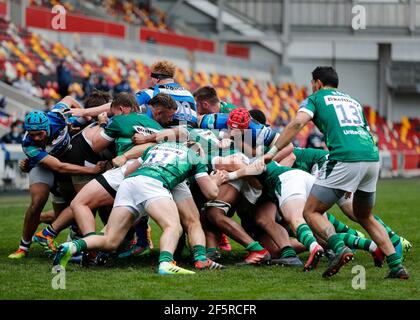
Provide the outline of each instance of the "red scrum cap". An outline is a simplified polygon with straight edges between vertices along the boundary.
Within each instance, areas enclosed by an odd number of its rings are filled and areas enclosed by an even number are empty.
[[[227,124],[229,128],[234,129],[247,129],[249,126],[251,119],[251,117],[247,109],[243,108],[236,108],[229,113]]]

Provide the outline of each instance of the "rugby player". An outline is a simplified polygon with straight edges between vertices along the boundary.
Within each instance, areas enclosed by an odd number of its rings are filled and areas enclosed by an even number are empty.
[[[137,102],[141,109],[145,109],[148,116],[152,117],[152,113],[148,105],[149,101],[155,96],[160,93],[164,93],[170,95],[175,101],[177,105],[177,112],[174,114],[173,121],[169,126],[184,124],[195,127],[197,124],[197,120],[196,103],[191,92],[176,83],[174,79],[176,70],[176,66],[171,62],[166,60],[158,61],[152,64],[151,69],[150,79],[152,86],[149,88],[136,93]]]
[[[24,152],[28,159],[23,165],[25,171],[29,171],[29,190],[31,198],[31,202],[25,214],[22,238],[18,250],[8,257],[16,260],[27,256],[31,244],[32,238],[39,224],[40,214],[48,199],[50,191],[54,186],[56,180],[55,173],[76,175],[97,174],[104,170],[104,162],[98,162],[95,166],[89,167],[80,166],[60,161],[58,157],[62,155],[68,150],[70,143],[69,124],[70,126],[69,117],[63,113],[71,107],[80,108],[80,104],[70,96],[66,96],[47,113],[40,111],[32,111],[25,117],[24,126],[27,131],[22,142],[22,147]],[[66,201],[56,199],[52,202],[62,204],[55,207],[56,216],[67,206],[62,203]],[[65,190],[63,182],[60,192],[68,192],[65,194],[67,202],[71,196],[74,195],[73,190]],[[57,190],[53,190],[57,197]]]
[[[162,126],[157,122],[143,114],[137,113],[138,109],[137,103],[133,95],[125,93],[121,93],[111,104],[110,109],[115,116],[108,126],[106,118],[99,118],[99,126],[95,127],[90,139],[92,150],[98,152],[108,147],[111,143],[115,141],[117,154],[122,157],[133,145],[131,138],[135,132],[152,133],[161,130]],[[84,186],[70,204],[71,211],[65,216],[60,217],[51,225],[56,233],[61,230],[67,227],[71,220],[75,219],[80,229],[81,233],[85,236],[96,231],[96,224],[92,210],[102,206],[113,204],[115,195],[119,185],[123,179],[123,172],[125,168],[117,168],[107,171],[103,174],[96,177]],[[175,111],[176,105],[166,106],[168,99],[161,100],[162,96],[157,96],[152,103],[152,107],[156,112],[165,115],[158,120],[170,122],[171,118],[171,114]],[[164,113],[162,109],[168,109]]]
[[[237,106],[233,104],[225,102],[220,100],[214,87],[208,86],[203,86],[196,90],[193,94],[196,102],[198,114],[201,115],[207,114],[222,113],[229,113],[233,110],[237,108]]]
[[[370,133],[369,127],[359,102],[348,95],[337,90],[339,80],[336,71],[331,67],[317,67],[312,73],[312,84],[313,94],[303,102],[294,120],[289,123],[268,153],[264,156],[266,161],[273,159],[277,152],[289,144],[296,135],[311,119],[324,135],[330,153],[328,161],[324,164],[316,178],[315,182],[305,206],[304,216],[310,227],[328,243],[328,247],[336,252],[336,256],[331,262],[322,277],[330,277],[337,273],[339,269],[353,258],[353,253],[335,231],[334,226],[321,216],[345,195],[353,194],[353,213],[357,220],[369,234],[373,240],[385,255],[390,271],[387,278],[409,279],[408,273],[402,264],[401,257],[396,252],[389,238],[385,229],[372,215],[375,199],[376,184],[379,176],[379,152]]]
[[[294,233],[299,241],[309,250],[310,255],[304,267],[304,271],[308,271],[317,267],[320,259],[323,255],[324,251],[317,241],[316,238],[303,218],[303,209],[306,201],[315,179],[313,176],[306,172],[298,169],[283,166],[272,160],[266,167],[261,159],[252,164],[231,174],[231,179],[236,179],[248,175],[258,174],[264,172],[259,178],[263,185],[266,198],[265,202],[269,201],[278,205],[278,208],[284,220]],[[260,201],[255,214],[255,219],[258,225],[264,229],[276,243],[283,240],[278,238],[278,230],[273,228],[275,220],[274,216],[269,217]],[[352,248],[358,248],[366,250],[374,255],[378,255],[378,249],[375,243],[369,239],[364,239],[354,235],[345,233],[338,233],[344,242]]]
[[[155,62],[151,67],[151,75],[150,75],[152,87],[141,91],[136,94],[137,102],[141,109],[150,117],[156,120],[155,116],[150,107],[150,102],[152,98],[160,93],[165,93],[172,97],[178,106],[176,112],[173,116],[173,120],[164,127],[174,127],[180,125],[190,127],[197,127],[197,121],[196,104],[194,98],[190,92],[176,83],[174,79],[176,67],[172,62],[164,60]],[[190,230],[195,236],[190,235],[189,239],[194,238],[201,238],[200,242],[205,242],[205,237],[199,230],[198,209],[195,206],[190,192],[185,183],[177,187],[175,199],[183,221],[189,221],[188,225]],[[79,111],[75,111],[75,115],[94,116],[102,112],[109,112],[109,105],[104,105],[97,108],[92,108],[91,110]],[[144,144],[144,135],[136,133],[133,138],[133,142],[137,144]],[[145,229],[145,223],[138,223],[137,230]]]
[[[109,159],[110,154],[112,158],[112,152],[109,151],[106,159],[104,152],[94,145],[93,140],[99,129],[107,124],[107,117],[104,118],[99,115],[99,121],[88,126],[71,139],[71,146],[64,154],[61,158],[67,162],[83,166],[93,166],[100,161]],[[46,249],[56,251],[56,244],[54,240],[61,231],[69,226],[74,219],[74,215],[70,207],[67,207],[59,216],[55,221],[42,230],[35,234],[33,241],[39,243]],[[139,110],[133,96],[125,93],[121,93],[113,101],[111,105],[111,111],[114,116],[131,113]],[[86,100],[85,108],[95,107],[107,103],[110,98],[108,94],[99,92],[95,92]],[[71,176],[74,188],[77,194],[81,190],[83,186],[96,177],[96,175],[86,175],[82,176]],[[105,217],[102,217],[105,223],[106,223]]]
[[[329,158],[329,152],[324,150],[309,148],[301,148],[295,147],[290,155],[286,157],[279,163],[295,168],[300,169],[315,176]],[[376,215],[374,215],[375,219],[381,223],[385,228],[390,239],[398,254],[402,256],[404,253],[408,253],[412,246],[409,241],[396,233]],[[327,216],[329,220],[333,225],[337,233],[347,233],[364,238],[362,233],[349,227],[331,214],[327,212]],[[353,195],[350,197],[343,196],[337,203],[343,213],[347,215],[353,221],[357,222],[357,220],[353,213],[353,209],[352,205]],[[382,253],[374,254],[375,264],[382,267],[383,261]],[[356,245],[362,249],[366,249],[363,244],[363,242],[358,242]]]
[[[304,271],[308,271],[316,268],[324,252],[323,248],[319,245],[315,237],[303,217],[303,210],[307,196],[312,186],[314,177],[300,170],[296,170],[280,165],[274,161],[265,166],[263,160],[258,160],[249,166],[229,174],[230,180],[235,180],[243,177],[247,175],[258,175],[262,174],[260,178],[264,188],[264,193],[272,202],[277,203],[283,217],[297,237],[298,241],[302,243],[309,250],[310,255],[304,266]],[[281,241],[278,237],[277,229],[272,229],[273,223],[267,223],[267,220],[260,217],[266,213],[257,208],[256,217],[257,223],[265,230],[276,243]]]
[[[160,226],[163,232],[160,239],[159,274],[193,274],[194,272],[175,266],[173,255],[182,230],[177,208],[170,191],[190,176],[194,176],[202,191],[209,200],[217,197],[219,185],[223,183],[223,175],[219,172],[209,177],[207,166],[197,151],[196,144],[184,144],[173,142],[166,142],[150,148],[135,162],[129,165],[125,174],[127,177],[123,182],[118,190],[112,212],[104,235],[93,235],[61,245],[53,264],[64,268],[72,255],[77,254],[84,250],[100,249],[109,251],[114,250],[118,247],[131,225],[141,216],[147,214]],[[195,262],[208,260],[205,255],[205,247],[194,247],[194,255],[201,258]],[[209,269],[219,269],[223,267],[213,261]]]
[[[228,113],[237,107],[236,105],[229,103],[220,100],[214,87],[210,86],[204,86],[199,88],[193,93],[196,103],[199,116],[207,114],[218,113]],[[225,251],[231,251],[231,245],[229,239],[225,234],[222,233],[216,237],[219,239],[217,241],[217,247]],[[214,236],[212,235],[210,236],[209,230],[207,230],[206,239]],[[212,246],[210,251],[216,252],[216,246]],[[227,146],[221,145],[219,146],[223,149]],[[224,143],[225,141],[220,142]]]
[[[205,204],[205,221],[212,225],[245,247],[249,252],[242,264],[256,264],[269,262],[271,257],[269,252],[250,236],[238,223],[231,219],[234,212],[231,207],[237,202],[240,192],[243,192],[245,196],[249,197],[250,203],[255,203],[261,191],[253,188],[248,192],[249,188],[249,184],[239,180],[234,183],[228,184],[221,186],[221,191],[217,199],[216,199]],[[247,152],[244,153],[251,157],[255,156],[255,149],[258,143],[270,146],[276,137],[276,133],[269,128],[251,120],[250,116],[247,110],[243,108],[237,108],[228,114],[208,114],[203,116],[200,120],[199,128],[210,129],[225,129],[229,130],[235,128],[244,130],[250,128],[250,140],[247,145]],[[239,150],[243,150],[242,138],[237,146]],[[230,136],[229,131],[225,137]],[[242,130],[238,133],[242,136]]]
[[[117,146],[117,151],[119,155],[113,162],[121,166],[130,158],[141,155],[145,148],[136,153],[136,150],[129,150],[133,145],[131,138],[135,132],[141,133],[140,136],[152,137],[153,144],[169,137],[164,133],[169,131],[179,133],[173,137],[178,139],[186,129],[179,128],[167,129],[161,132],[156,132],[163,128],[158,124],[169,125],[177,109],[175,101],[168,95],[162,93],[157,95],[149,102],[153,117],[157,122],[143,114],[131,113],[113,120],[109,127],[97,133],[93,141],[94,147],[104,147],[115,139]],[[95,231],[95,225],[91,210],[101,204],[111,204],[121,182],[126,166],[108,171],[95,180],[91,182],[76,196],[71,205],[80,228],[85,235]],[[198,246],[205,247],[205,237],[200,224],[198,210],[193,202],[191,192],[184,182],[171,190],[181,216],[181,222],[188,234],[191,248]],[[210,269],[213,261],[207,260],[203,261],[196,261],[195,267],[201,269],[206,268]],[[133,254],[142,254],[149,248],[144,244],[130,249]]]

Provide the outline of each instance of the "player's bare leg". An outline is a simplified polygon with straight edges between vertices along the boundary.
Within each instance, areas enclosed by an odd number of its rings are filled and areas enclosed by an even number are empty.
[[[273,203],[269,201],[259,203],[256,208],[255,218],[257,225],[265,232],[257,236],[259,242],[270,252],[272,258],[270,263],[286,266],[302,266],[303,264],[297,256],[295,251],[291,245],[289,235],[286,229],[275,221],[275,217],[277,212],[277,206]]]
[[[336,256],[333,260],[331,260],[328,268],[323,274],[324,277],[330,277],[337,273],[341,267],[353,259],[353,253],[349,248],[345,246],[344,242],[336,233],[333,225],[328,220],[323,217],[323,214],[333,205],[327,205],[320,201],[311,193],[306,201],[303,213],[304,218],[312,230],[328,243],[328,247],[333,250]]]
[[[42,223],[49,224],[53,222],[56,218],[55,210],[49,210],[41,213],[40,218],[40,223]]]
[[[103,235],[91,235],[87,236],[82,239],[76,240],[62,244],[59,248],[54,260],[54,265],[59,267],[60,269],[65,268],[68,262],[72,256],[81,254],[82,251],[100,250],[107,251],[112,251],[116,250],[124,238],[127,232],[133,223],[134,221],[134,216],[128,208],[122,207],[115,207],[113,210],[109,219],[107,227]]]
[[[218,249],[217,250],[219,240],[221,235],[221,232],[212,224],[206,219],[205,214],[201,214],[200,216],[200,220],[206,239],[206,256],[210,259],[214,261],[219,260],[222,256],[222,255]]]
[[[200,216],[198,210],[192,197],[190,197],[176,203],[179,213],[181,223],[185,231],[187,232],[190,246],[191,248],[196,245],[206,246],[206,240],[205,235],[200,223]]]
[[[249,236],[240,224],[239,224],[232,219],[226,216],[228,209],[229,208],[221,209],[215,206],[208,206],[206,209],[206,217],[210,223],[212,223],[215,227],[228,236],[236,241],[247,249],[251,253],[244,259],[244,264],[253,264],[270,261],[270,253],[265,249],[256,241]],[[221,186],[220,185],[219,196],[216,201],[220,204],[226,203],[230,205],[235,203],[239,194],[236,189],[228,184],[225,184]]]
[[[390,269],[389,278],[393,278],[408,279],[409,277],[408,273],[402,265],[401,256],[397,254],[393,245],[383,225],[376,220],[372,214],[372,210],[374,203],[374,193],[363,192],[359,190],[355,192],[353,200],[353,213],[359,222],[368,233],[385,255],[386,256],[386,260]]]
[[[26,211],[24,220],[22,236],[21,242],[19,248],[16,252],[9,255],[9,258],[18,259],[27,256],[32,239],[33,236],[40,223],[40,216],[43,209],[45,205],[48,200],[50,191],[50,185],[43,183],[35,183],[30,185],[29,190],[31,198],[31,202],[29,206]]]
[[[254,241],[237,222],[226,216],[225,212],[221,209],[214,207],[208,207],[206,210],[206,217],[210,223],[211,223],[221,231],[245,247],[249,245],[254,242]],[[237,199],[239,194],[237,190],[233,187],[229,185],[225,184],[225,185],[220,186],[219,197],[216,199],[230,204],[234,204]]]
[[[408,240],[398,234],[389,226],[377,215],[373,215],[378,222],[383,225],[397,253],[402,256],[406,253],[411,249],[412,245]],[[350,198],[341,202],[341,198],[338,204],[342,212],[353,221],[358,222],[358,221],[353,212],[353,197]],[[374,264],[380,266],[380,262],[376,263]]]
[[[305,205],[305,199],[301,198],[296,198],[294,199],[286,200],[280,208],[285,221],[290,227],[296,236],[299,241],[309,250],[310,254],[306,262],[304,267],[304,271],[315,269],[324,253],[323,249],[317,241],[312,231],[308,225],[303,217],[303,212]]]
[[[200,222],[200,215],[198,210],[192,197],[188,197],[176,203],[179,213],[180,219],[183,229],[187,233],[189,242],[190,249],[192,249],[193,254],[195,263],[195,267],[199,269],[206,269],[208,264],[209,268],[212,263],[216,265],[213,261],[209,260],[206,255],[206,238]]]
[[[180,268],[174,265],[173,255],[175,251],[182,232],[182,228],[176,204],[171,198],[162,198],[157,201],[150,203],[146,209],[149,215],[159,226],[162,230],[162,234],[160,239],[159,274],[192,274],[194,272]]]
[[[283,265],[297,266],[301,266],[303,265],[293,248],[292,248],[287,230],[281,225],[276,222],[277,206],[273,203],[269,201],[262,202],[258,202],[256,207],[255,218],[256,224],[265,231],[267,236],[260,236],[264,241],[263,246],[268,249],[272,257],[276,256],[276,259],[272,259],[272,263]]]
[[[95,180],[91,180],[76,196],[71,203],[71,208],[74,214],[75,220],[81,232],[81,233],[85,235],[96,231],[96,225],[95,218],[93,214],[92,210],[100,207],[113,204],[114,199],[108,192],[100,183]]]
[[[61,212],[56,213],[57,217],[53,222],[46,227],[35,234],[33,238],[33,241],[43,246],[47,253],[55,253],[57,249],[57,244],[55,239],[60,232],[69,226],[74,221],[74,217],[73,212],[70,207],[65,204],[59,204],[55,206],[55,210],[59,209],[64,208]]]

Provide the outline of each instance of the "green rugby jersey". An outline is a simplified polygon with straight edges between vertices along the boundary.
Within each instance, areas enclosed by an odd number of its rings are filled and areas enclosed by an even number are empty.
[[[211,157],[211,154],[218,155],[219,143],[220,141],[216,135],[212,130],[206,129],[198,129],[190,128],[192,129],[188,129],[189,133],[189,141],[193,141],[199,143],[200,145],[208,156]]]
[[[141,175],[150,177],[161,181],[164,187],[171,190],[177,185],[192,175],[196,178],[208,175],[208,167],[203,159],[199,157],[196,153],[184,144],[173,142],[166,142],[147,148],[142,157],[143,162],[140,168],[128,176],[131,177]]]
[[[220,112],[218,113],[229,113],[233,110],[239,107],[233,104],[222,101],[220,103]]]
[[[159,131],[162,130],[162,126],[154,120],[143,114],[134,112],[127,115],[120,115],[113,117],[111,122],[100,135],[109,141],[115,141],[117,154],[120,155],[129,150],[134,146],[131,139],[135,133],[140,133],[144,135],[150,135]]]
[[[299,169],[311,174],[314,166],[319,170],[322,166],[328,159],[329,152],[324,150],[311,148],[301,148],[295,147],[293,152],[296,157],[296,159],[292,167],[293,168]]]
[[[277,201],[276,192],[281,195],[281,181],[279,178],[280,175],[291,170],[297,170],[292,168],[279,165],[276,161],[272,161],[266,165],[266,169],[263,174],[258,177],[263,186],[263,194],[267,196],[272,200]]]
[[[208,166],[208,173],[211,173],[213,170],[212,160],[218,156],[222,157],[239,153],[239,151],[233,148],[233,144],[231,144],[230,148],[224,148],[226,149],[219,148],[219,140],[216,135],[212,130],[206,129],[189,129],[189,141],[193,141],[199,143],[202,147],[205,154],[205,161]],[[188,180],[190,184],[195,183],[195,177],[191,176]]]
[[[233,148],[233,142],[229,148],[222,149],[218,146],[220,141],[216,135],[212,130],[208,129],[190,129],[189,132],[190,136],[189,137],[189,141],[193,141],[199,143],[202,147],[206,155],[207,163],[209,164],[209,168],[211,167],[212,159],[217,156],[226,156],[234,154],[240,152]]]
[[[360,103],[348,95],[340,92],[335,89],[321,89],[306,99],[302,104],[299,110],[305,112],[310,115],[314,123],[324,135],[331,159],[343,162],[374,162],[379,161],[379,152],[370,133],[369,127]]]

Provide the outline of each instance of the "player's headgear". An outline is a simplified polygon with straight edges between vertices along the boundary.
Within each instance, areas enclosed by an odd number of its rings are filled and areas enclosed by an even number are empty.
[[[150,77],[153,78],[160,80],[166,79],[170,79],[174,77],[172,76],[167,74],[157,73],[151,72],[151,73]]]
[[[251,117],[247,109],[243,108],[236,108],[229,113],[227,124],[229,128],[236,129],[247,129],[249,126],[251,119]]]
[[[24,125],[25,130],[28,131],[46,131],[49,136],[50,132],[50,122],[45,112],[40,111],[36,110],[37,111],[32,111],[25,116]]]

